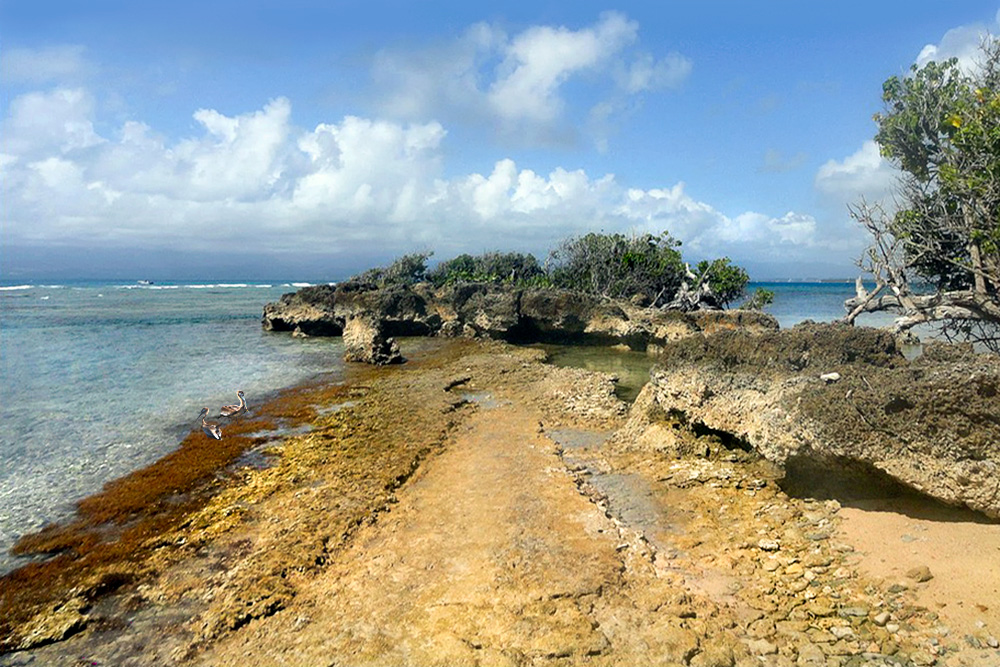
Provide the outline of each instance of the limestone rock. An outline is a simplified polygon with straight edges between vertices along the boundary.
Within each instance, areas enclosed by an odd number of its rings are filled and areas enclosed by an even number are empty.
[[[363,315],[380,322],[387,336],[481,336],[516,342],[583,342],[599,344],[621,344],[640,350],[701,332],[707,333],[738,328],[757,332],[774,331],[778,328],[776,320],[767,314],[750,311],[699,311],[686,313],[647,308],[625,300],[617,301],[566,290],[513,288],[500,285],[472,283],[436,288],[427,283],[378,289],[373,286],[349,281],[336,285],[316,285],[283,295],[279,301],[265,305],[262,316],[262,327],[269,331],[289,331],[302,336],[341,336],[349,319]]]
[[[348,319],[343,331],[344,353],[344,360],[350,362],[361,362],[376,365],[384,365],[404,362],[397,343],[393,338],[384,335],[380,322],[363,316],[359,316]]]
[[[908,362],[889,333],[873,329],[808,323],[783,331],[748,335],[737,330],[706,336],[697,335],[665,345],[649,385],[634,406],[626,430],[635,435],[661,426],[667,414],[694,433],[708,433],[736,448],[751,449],[785,469],[785,485],[800,485],[802,493],[819,498],[846,493],[864,497],[881,486],[890,491],[904,485],[952,505],[961,505],[1000,518],[1000,495],[996,481],[1000,473],[1000,443],[996,438],[996,415],[1000,413],[1000,358],[930,346],[922,356]],[[821,381],[821,372],[841,375],[838,382]]]

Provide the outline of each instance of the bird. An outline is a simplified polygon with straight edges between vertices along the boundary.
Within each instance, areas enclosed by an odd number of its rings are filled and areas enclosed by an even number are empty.
[[[223,406],[220,410],[220,417],[232,417],[242,412],[247,412],[247,407],[243,391],[238,389],[237,394],[240,403],[236,405],[229,405]]]
[[[201,424],[203,432],[210,437],[217,440],[221,440],[222,434],[220,426],[216,423],[207,422],[206,417],[210,411],[208,407],[203,407],[199,416],[201,419]]]

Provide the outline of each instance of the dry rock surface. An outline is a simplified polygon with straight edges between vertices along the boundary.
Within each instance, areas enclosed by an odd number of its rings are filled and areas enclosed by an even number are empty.
[[[454,341],[414,355],[406,366],[367,369],[335,392],[302,394],[313,410],[312,430],[275,441],[265,452],[268,465],[247,467],[176,527],[152,538],[158,547],[144,563],[142,576],[107,595],[91,595],[76,612],[78,626],[44,645],[0,656],[0,664],[409,665],[678,665],[708,666],[998,665],[996,614],[982,614],[982,626],[965,636],[943,630],[941,616],[916,602],[919,590],[947,577],[935,564],[933,579],[890,583],[863,571],[841,528],[843,509],[838,501],[789,495],[780,488],[778,467],[720,436],[661,419],[649,392],[629,410],[614,395],[609,376],[543,365],[543,352],[488,342]]]
[[[907,361],[892,335],[878,330],[806,323],[793,329],[750,336],[737,331],[690,338],[668,345],[640,403],[647,407],[636,419],[654,424],[676,418],[703,432],[718,432],[788,469],[791,475],[805,480],[815,494],[839,472],[867,472],[869,483],[883,485],[901,484],[951,505],[964,506],[993,517],[1000,517],[1000,360],[994,355],[980,355],[944,344],[930,344],[919,357]]]

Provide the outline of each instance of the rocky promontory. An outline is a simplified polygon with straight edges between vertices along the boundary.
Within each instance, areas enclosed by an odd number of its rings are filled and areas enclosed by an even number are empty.
[[[861,493],[896,483],[954,506],[962,506],[1000,518],[1000,362],[996,357],[941,343],[928,344],[915,359],[905,358],[896,339],[886,331],[842,325],[806,323],[788,330],[753,336],[737,331],[687,338],[666,346],[648,384],[632,410],[632,423],[625,430],[637,446],[673,451],[685,446],[674,434],[687,430],[714,435],[730,449],[752,450],[784,468],[789,484],[805,485],[813,496],[822,494],[825,486],[855,479]]]
[[[459,336],[492,338],[512,342],[569,342],[599,344],[622,344],[641,350],[695,334],[737,328],[754,332],[777,331],[777,321],[769,315],[755,311],[729,310],[683,312],[644,307],[642,303],[604,298],[567,290],[547,288],[517,288],[485,283],[470,283],[436,288],[427,282],[381,288],[350,281],[336,285],[319,285],[303,288],[263,307],[262,327],[269,331],[288,331],[305,336],[340,336],[351,319],[362,315],[377,323],[387,336]]]

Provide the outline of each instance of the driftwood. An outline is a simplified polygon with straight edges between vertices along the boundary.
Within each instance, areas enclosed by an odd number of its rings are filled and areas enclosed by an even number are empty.
[[[909,280],[909,264],[906,259],[907,251],[912,255],[920,248],[904,248],[903,241],[892,233],[888,215],[880,206],[863,203],[851,209],[851,215],[866,228],[873,242],[857,265],[874,278],[875,287],[870,291],[865,288],[860,277],[856,280],[856,296],[843,302],[848,313],[842,321],[852,324],[860,314],[884,311],[900,312],[892,326],[893,332],[901,334],[920,324],[939,322],[991,347],[998,341],[997,330],[1000,326],[1000,300],[992,287],[997,284],[996,275],[988,274],[989,280],[982,279],[982,261],[971,267],[963,267],[976,277],[973,289],[914,293]]]
[[[685,264],[685,277],[673,300],[663,306],[663,310],[675,310],[683,312],[690,312],[698,310],[718,310],[722,309],[709,284],[707,271],[700,277],[691,272],[689,264]]]

